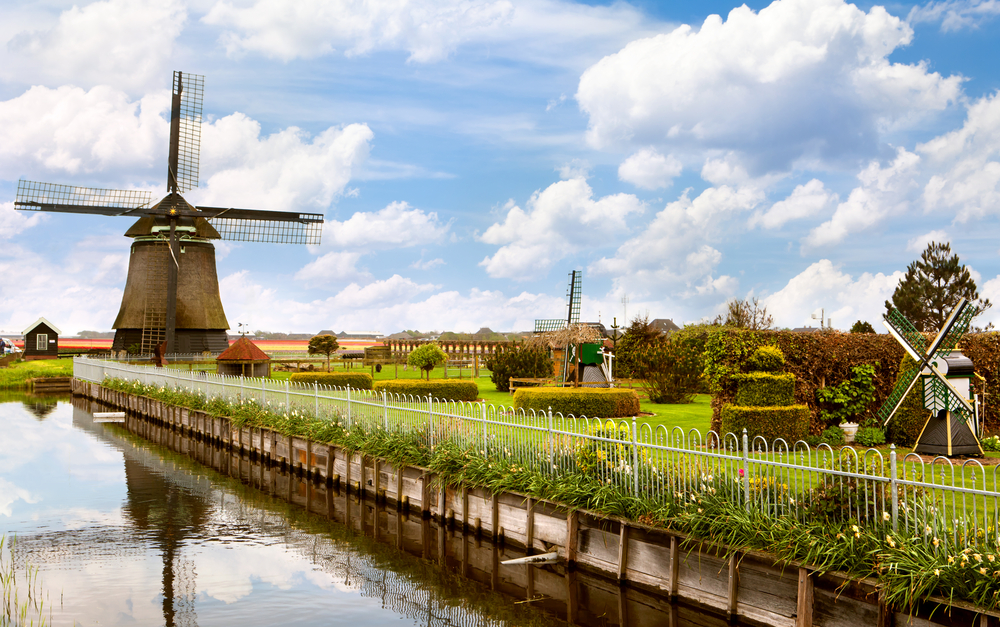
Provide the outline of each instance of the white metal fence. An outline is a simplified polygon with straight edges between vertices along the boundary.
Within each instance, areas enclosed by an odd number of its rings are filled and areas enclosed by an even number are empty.
[[[942,457],[929,462],[911,452],[900,457],[895,450],[813,447],[802,441],[791,444],[729,433],[724,435],[639,423],[636,419],[612,420],[521,410],[479,402],[444,401],[428,397],[398,396],[375,391],[294,383],[284,380],[236,377],[83,358],[74,359],[74,377],[94,382],[113,377],[159,387],[185,389],[234,401],[254,401],[279,413],[296,411],[340,422],[345,426],[413,433],[430,447],[446,438],[474,448],[481,456],[501,459],[548,475],[582,471],[639,497],[661,501],[672,499],[689,506],[707,494],[720,494],[768,515],[803,518],[823,511],[835,518],[877,522],[943,547],[986,543],[1000,546],[1000,498],[997,469],[972,458],[957,465]]]

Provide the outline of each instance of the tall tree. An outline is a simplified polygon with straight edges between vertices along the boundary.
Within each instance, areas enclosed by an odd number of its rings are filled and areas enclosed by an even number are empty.
[[[725,318],[720,314],[712,323],[715,324],[753,330],[766,330],[774,327],[773,316],[767,313],[766,305],[760,304],[757,296],[743,300],[733,299],[728,302]]]
[[[920,258],[909,265],[906,273],[893,293],[891,301],[884,302],[887,311],[895,306],[919,331],[936,332],[942,327],[949,314],[961,297],[965,297],[979,308],[981,312],[991,307],[990,301],[979,297],[976,284],[967,267],[960,263],[958,255],[952,253],[949,243],[930,242]]]
[[[339,347],[339,343],[335,337],[331,335],[318,335],[312,337],[309,341],[307,350],[310,355],[315,354],[325,354],[327,358],[327,371],[330,371],[330,362],[331,354],[337,351]]]

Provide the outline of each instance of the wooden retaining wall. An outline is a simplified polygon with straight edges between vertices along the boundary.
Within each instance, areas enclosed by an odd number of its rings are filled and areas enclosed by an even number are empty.
[[[436,519],[442,528],[455,528],[521,549],[527,554],[558,551],[564,575],[533,567],[515,569],[517,574],[529,573],[527,580],[510,582],[533,593],[557,598],[556,589],[566,591],[565,576],[577,570],[608,580],[608,590],[616,590],[622,624],[639,624],[627,619],[627,588],[659,604],[679,599],[720,616],[766,625],[794,627],[819,627],[967,625],[1000,627],[999,614],[935,598],[911,616],[891,611],[880,600],[874,580],[853,581],[836,573],[818,575],[807,565],[775,565],[774,558],[759,552],[731,552],[721,546],[687,543],[684,535],[513,493],[492,494],[475,487],[439,487],[434,474],[420,467],[395,467],[388,461],[348,452],[337,446],[282,435],[267,429],[233,427],[230,420],[105,388],[95,383],[73,380],[73,393],[91,398],[170,430],[259,459],[259,477],[247,476],[248,483],[279,495],[288,490],[287,499],[312,510],[326,506],[333,510],[331,491],[313,501],[310,484],[341,487],[360,496],[395,505],[399,513],[419,513],[419,519]],[[494,550],[492,562],[478,560],[462,570],[477,571],[502,591],[501,575],[509,577],[515,571],[498,569]],[[264,469],[275,464],[302,478],[306,489],[292,491],[292,482]],[[694,611],[681,625],[717,624],[717,618],[700,620]],[[575,602],[567,601],[567,620],[574,623]],[[397,539],[405,544],[407,535],[401,526]],[[438,548],[446,549],[442,538]]]

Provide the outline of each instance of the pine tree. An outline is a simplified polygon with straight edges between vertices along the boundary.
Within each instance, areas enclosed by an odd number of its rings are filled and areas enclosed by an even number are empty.
[[[959,260],[958,255],[952,253],[949,243],[930,242],[919,259],[910,264],[905,275],[893,293],[892,301],[885,301],[887,311],[895,306],[919,331],[936,332],[941,328],[950,313],[961,297],[965,297],[982,312],[991,307],[990,301],[979,297],[976,284],[969,271]]]

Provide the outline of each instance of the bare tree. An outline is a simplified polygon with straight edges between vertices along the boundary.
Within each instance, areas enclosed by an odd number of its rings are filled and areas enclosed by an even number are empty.
[[[750,299],[732,299],[727,304],[727,312],[724,319],[721,314],[712,322],[716,324],[752,330],[765,330],[773,328],[774,324],[773,317],[767,313],[766,306],[759,303],[757,296]]]

